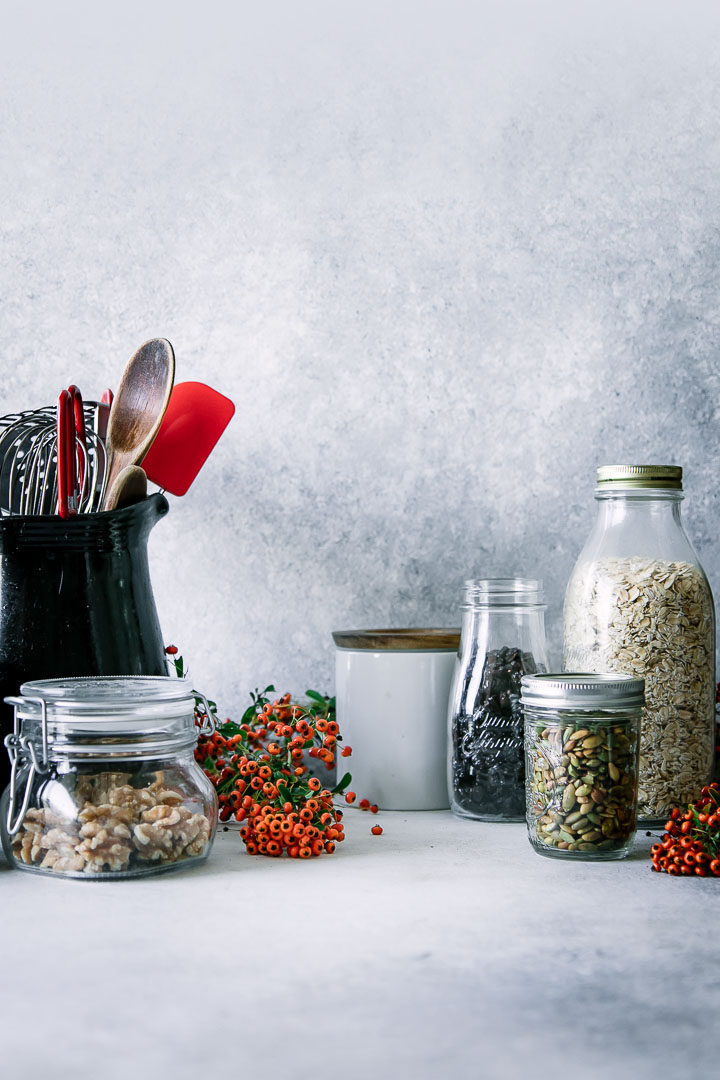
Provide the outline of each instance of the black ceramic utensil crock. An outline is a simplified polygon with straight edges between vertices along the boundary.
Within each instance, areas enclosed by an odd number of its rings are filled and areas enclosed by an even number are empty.
[[[64,520],[57,516],[11,517],[0,518],[0,728],[3,739],[12,730],[13,710],[1,699],[18,693],[21,683],[29,679],[102,675],[167,675],[162,637],[149,576],[147,543],[150,530],[170,509],[163,495],[155,494],[138,503],[112,512],[78,515]],[[0,791],[9,782],[9,760],[4,746],[0,747]]]

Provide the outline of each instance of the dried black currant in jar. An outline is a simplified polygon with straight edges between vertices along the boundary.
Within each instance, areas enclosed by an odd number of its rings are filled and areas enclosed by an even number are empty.
[[[509,578],[472,580],[466,583],[461,643],[450,700],[448,779],[452,811],[461,816],[492,821],[519,821],[525,818],[525,772],[523,738],[523,718],[520,696],[522,676],[547,671],[542,584],[535,579]]]

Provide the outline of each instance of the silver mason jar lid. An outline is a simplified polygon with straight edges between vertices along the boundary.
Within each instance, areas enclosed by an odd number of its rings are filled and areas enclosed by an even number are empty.
[[[531,708],[564,709],[580,708],[585,709],[599,708],[640,708],[644,703],[644,679],[617,673],[570,673],[546,673],[523,676],[521,683],[521,703]]]

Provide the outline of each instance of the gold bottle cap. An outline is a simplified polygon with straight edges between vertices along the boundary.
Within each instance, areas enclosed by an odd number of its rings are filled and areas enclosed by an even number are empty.
[[[602,489],[621,488],[660,488],[668,490],[682,490],[682,467],[666,465],[605,465],[597,468],[597,483]]]

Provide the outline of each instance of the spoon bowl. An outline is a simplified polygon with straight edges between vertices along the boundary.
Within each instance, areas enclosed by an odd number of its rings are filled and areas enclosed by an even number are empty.
[[[107,446],[108,462],[103,509],[107,509],[107,502],[115,480],[124,469],[140,463],[150,447],[161,424],[169,401],[174,380],[175,360],[172,344],[164,338],[154,338],[144,343],[129,360],[113,398],[107,424]]]
[[[147,494],[147,478],[143,469],[139,466],[131,465],[123,469],[118,475],[108,491],[103,510],[109,511],[123,509],[144,499]]]

